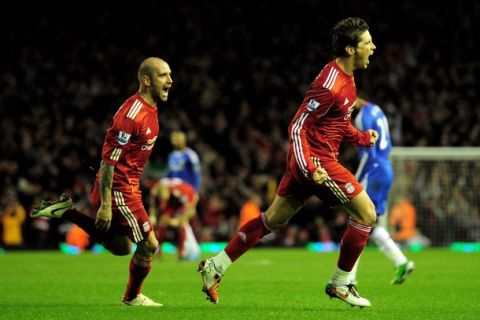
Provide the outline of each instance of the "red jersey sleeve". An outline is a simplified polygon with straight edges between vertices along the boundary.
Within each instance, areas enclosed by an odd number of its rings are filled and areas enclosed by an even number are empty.
[[[102,153],[102,160],[109,165],[115,166],[121,157],[124,151],[128,146],[131,140],[138,134],[139,130],[138,124],[132,119],[119,112],[114,116],[113,121],[107,132],[103,146]]]
[[[306,177],[311,177],[316,168],[316,167],[311,158],[310,145],[307,138],[307,131],[309,126],[309,122],[316,121],[327,113],[334,101],[334,97],[331,91],[323,87],[320,87],[311,89],[301,108],[303,111],[295,120],[292,127],[291,134],[294,155],[301,170]]]
[[[362,132],[356,128],[351,124],[350,124],[347,129],[346,133],[344,137],[344,140],[354,146],[363,147],[370,147],[370,139],[371,137],[369,132],[367,131]]]

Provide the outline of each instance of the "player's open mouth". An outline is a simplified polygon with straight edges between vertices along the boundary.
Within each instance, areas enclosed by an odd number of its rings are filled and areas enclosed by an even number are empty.
[[[373,54],[373,52],[367,56],[366,61],[368,64],[369,62],[370,56],[374,55]]]

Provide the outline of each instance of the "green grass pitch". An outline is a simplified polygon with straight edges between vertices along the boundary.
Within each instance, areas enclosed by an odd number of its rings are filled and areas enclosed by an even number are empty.
[[[315,253],[300,249],[254,249],[238,260],[228,271],[221,284],[219,305],[214,305],[206,301],[201,289],[200,277],[196,270],[198,262],[179,262],[173,254],[156,259],[152,270],[143,287],[143,292],[148,296],[164,304],[164,308],[134,308],[121,305],[120,301],[127,279],[129,257],[115,257],[109,254],[96,255],[85,253],[78,256],[70,256],[57,252],[8,252],[0,257],[0,319],[79,319],[83,320],[120,319],[223,319],[295,319],[409,319],[480,319],[480,253],[456,253],[443,249],[431,249],[416,253],[408,252],[409,257],[415,261],[417,267],[404,284],[397,286],[390,285],[393,269],[391,263],[374,248],[369,248],[363,253],[359,273],[359,291],[372,302],[373,307],[364,309],[353,308],[336,299],[330,300],[324,293],[324,288],[333,271],[338,253]]]

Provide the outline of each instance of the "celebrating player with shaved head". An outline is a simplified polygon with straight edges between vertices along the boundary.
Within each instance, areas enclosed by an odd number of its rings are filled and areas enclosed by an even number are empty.
[[[172,82],[171,71],[167,62],[157,57],[151,57],[142,61],[138,69],[139,90],[122,104],[116,113],[107,131],[102,150],[102,161],[90,194],[92,206],[97,210],[96,220],[73,208],[72,199],[65,194],[55,201],[43,201],[31,211],[31,217],[53,217],[66,219],[76,224],[86,231],[94,240],[102,244],[115,255],[127,255],[131,253],[133,243],[137,243],[137,248],[130,262],[128,283],[122,301],[125,305],[161,307],[162,304],[155,302],[141,293],[142,284],[151,269],[151,263],[158,246],[149,217],[143,205],[139,184],[139,180],[159,133],[158,114],[157,104],[167,101]]]

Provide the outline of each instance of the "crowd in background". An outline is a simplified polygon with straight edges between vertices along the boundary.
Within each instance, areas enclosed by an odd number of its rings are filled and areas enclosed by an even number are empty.
[[[53,198],[64,192],[70,193],[80,209],[89,210],[88,193],[100,160],[100,150],[108,123],[121,103],[137,89],[136,69],[140,61],[147,56],[159,56],[168,61],[172,69],[174,82],[168,103],[159,106],[161,132],[145,174],[146,178],[160,178],[164,171],[166,156],[171,149],[167,137],[173,129],[182,129],[187,133],[190,145],[201,157],[203,180],[195,229],[200,241],[225,240],[236,230],[241,206],[255,194],[261,196],[263,208],[271,199],[284,168],[287,145],[287,128],[310,83],[330,58],[329,33],[335,21],[346,16],[361,16],[368,22],[377,49],[368,69],[355,74],[359,94],[383,106],[389,119],[394,146],[477,146],[480,139],[480,108],[478,101],[480,66],[477,53],[479,46],[475,31],[480,29],[480,4],[473,1],[450,2],[440,6],[430,1],[359,2],[342,0],[334,4],[303,0],[284,4],[268,1],[234,3],[214,1],[168,3],[153,1],[118,6],[112,1],[71,3],[58,1],[29,3],[29,10],[24,10],[22,1],[0,3],[2,49],[0,63],[0,166],[1,206],[4,210],[13,199],[28,212],[33,204],[43,198]],[[282,245],[293,246],[312,241],[338,240],[345,218],[317,203],[311,203],[275,241]],[[32,220],[28,216],[22,224],[24,247],[55,247],[68,227],[58,221]],[[342,162],[353,171],[356,165],[355,150],[345,147]]]
[[[422,231],[434,245],[445,246],[455,242],[480,242],[480,199],[478,191],[480,187],[480,181],[474,173],[480,171],[480,160],[477,156],[476,160],[449,159],[441,161],[428,159],[413,160],[398,159],[394,160],[394,165],[397,169],[397,180],[391,191],[390,203],[396,203],[403,198],[414,204],[416,208],[416,227]],[[445,190],[450,191],[445,194]]]

